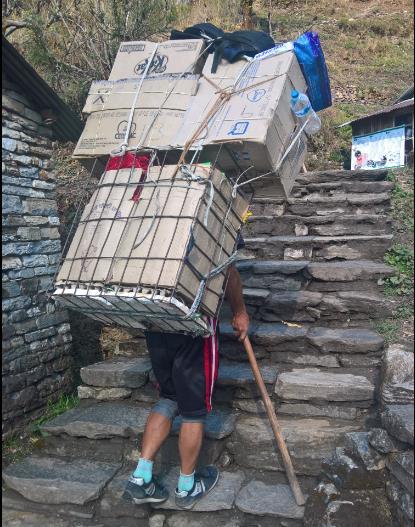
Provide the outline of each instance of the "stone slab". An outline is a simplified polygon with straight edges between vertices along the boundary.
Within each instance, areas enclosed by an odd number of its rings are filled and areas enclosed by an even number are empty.
[[[119,518],[123,516],[127,516],[135,518],[147,518],[149,509],[146,505],[142,506],[138,506],[133,503],[122,498],[128,478],[129,478],[137,465],[134,465],[123,469],[119,474],[110,481],[105,490],[99,505],[99,511],[101,516],[106,517],[114,517]]]
[[[281,373],[278,377],[275,392],[280,399],[285,400],[302,400],[306,401],[310,400],[341,401],[353,401],[372,400],[374,396],[374,385],[365,377],[356,375],[326,372],[316,369],[296,369],[289,372]]]
[[[208,526],[217,527],[241,527],[241,523],[240,519],[231,517],[234,515],[226,512],[222,513],[215,512],[214,524],[213,525],[211,513],[195,513],[186,511],[174,514],[167,519],[167,523],[162,527],[204,527]]]
[[[246,363],[241,363],[221,361],[219,368],[217,383],[218,386],[250,386],[255,385],[255,379],[250,365]],[[277,368],[274,366],[261,366],[260,369],[265,384],[274,385],[277,379]]]
[[[322,490],[320,484],[311,495],[307,503],[304,518],[304,527],[327,527],[331,526],[340,527],[393,527],[393,521],[389,502],[383,489],[344,490],[339,494],[329,498]]]
[[[375,279],[380,277],[389,276],[393,271],[390,267],[382,263],[368,260],[359,261],[358,259],[353,261],[335,262],[311,262],[307,267],[307,273],[315,280],[323,281],[348,282],[358,280]]]
[[[94,399],[103,401],[108,400],[116,400],[123,399],[127,398],[131,396],[132,390],[127,388],[105,388],[83,385],[79,385],[77,391],[78,389],[78,397],[81,399]]]
[[[280,484],[268,485],[260,481],[253,480],[238,493],[235,505],[240,510],[245,513],[257,516],[268,516],[280,518],[302,519],[304,514],[304,508],[296,504],[295,499],[289,486]]]
[[[197,503],[192,510],[198,512],[211,512],[223,510],[228,510],[232,509],[237,495],[245,478],[244,474],[240,471],[236,472],[221,472],[218,484],[204,499]],[[169,499],[165,502],[159,505],[154,505],[154,508],[165,510],[181,510],[175,505],[174,495],[180,469],[177,467],[168,472],[162,480],[163,483],[169,491],[170,495]]]
[[[149,358],[140,357],[127,359],[118,358],[105,361],[81,368],[80,373],[82,379],[85,384],[92,386],[102,387],[133,388],[138,388],[142,386],[147,382],[149,373],[151,369],[151,363]]]
[[[372,448],[369,442],[369,438],[368,433],[363,431],[364,432],[352,432],[345,435],[345,451],[364,466],[368,472],[376,472],[384,469],[386,465],[386,461],[385,457]]]
[[[414,444],[414,409],[413,405],[408,404],[404,405],[387,405],[381,415],[382,423],[388,432],[394,437],[405,443],[408,443],[413,446]]]
[[[394,475],[412,496],[414,496],[414,450],[392,455],[388,457],[387,465],[392,474]]]
[[[291,364],[309,366],[319,366],[329,368],[336,368],[340,367],[338,358],[334,355],[325,355],[317,353],[302,353],[279,351],[271,354],[271,357],[274,362],[279,363],[281,362]]]
[[[60,517],[56,515],[46,515],[39,513],[18,511],[2,509],[2,525],[5,527],[44,527],[48,526],[59,527],[71,527],[72,525],[70,521],[66,518]],[[82,524],[78,523],[79,527],[83,527]]]
[[[307,332],[307,339],[311,346],[316,348],[322,352],[355,353],[363,353],[376,352],[382,349],[384,341],[382,337],[377,333],[368,329],[360,329],[356,328],[350,329],[333,329],[321,327],[314,327]]]
[[[61,415],[42,425],[42,430],[54,435],[65,434],[75,437],[82,436],[91,439],[95,439],[108,438],[116,436],[121,437],[133,437],[144,432],[144,428],[151,409],[128,403],[119,403],[111,402],[109,403],[99,403],[92,406],[76,408]]]
[[[313,419],[302,418],[298,419],[281,416],[279,420],[282,432],[293,461],[294,466],[298,474],[311,475],[319,475],[321,471],[321,462],[325,458],[335,452],[335,447],[343,444],[344,434],[358,429],[360,425],[350,422],[345,422],[319,418]],[[234,457],[237,464],[243,467],[268,470],[269,471],[283,471],[284,467],[277,448],[272,430],[266,417],[250,415],[241,415],[238,419],[235,430],[235,434],[227,445]]]
[[[363,411],[355,407],[339,406],[333,405],[331,402],[328,406],[327,404],[318,405],[306,403],[281,403],[278,408],[278,414],[285,414],[304,417],[318,417],[331,418],[343,420],[350,420],[352,421],[358,419]]]
[[[379,428],[372,428],[368,433],[368,440],[370,444],[374,449],[383,454],[387,454],[404,450],[404,444],[389,435],[385,429]]]
[[[233,433],[235,427],[236,415],[231,411],[215,409],[207,415],[205,422],[205,436],[211,439],[215,439],[217,440],[226,438]],[[173,434],[178,434],[181,423],[181,417],[179,416],[174,420],[172,430]]]
[[[371,471],[367,471],[365,467],[351,456],[347,455],[343,447],[337,447],[334,455],[324,460],[322,465],[325,475],[335,484],[338,489],[362,489],[379,488],[385,485],[385,470]]]
[[[104,487],[120,468],[120,464],[97,462],[91,462],[85,459],[80,459],[69,461],[64,461],[56,458],[29,456],[21,461],[6,468],[3,472],[3,478],[6,484],[29,500],[35,502],[52,504],[69,503],[81,505],[98,498],[101,494]]]
[[[413,404],[414,400],[414,352],[405,346],[398,344],[394,344],[386,350],[383,363],[382,376],[381,397],[384,404]]]
[[[392,476],[386,483],[386,493],[391,502],[394,504],[395,511],[398,521],[399,527],[413,527],[414,521],[414,499],[412,495],[406,491],[406,490],[396,478]]]

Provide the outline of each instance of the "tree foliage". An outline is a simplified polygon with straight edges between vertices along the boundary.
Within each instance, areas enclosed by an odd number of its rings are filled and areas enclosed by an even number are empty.
[[[7,0],[3,4],[3,32],[20,50],[26,58],[45,79],[74,109],[79,111],[91,81],[108,78],[120,42],[138,40],[157,40],[165,37],[177,18],[179,9],[175,0]]]

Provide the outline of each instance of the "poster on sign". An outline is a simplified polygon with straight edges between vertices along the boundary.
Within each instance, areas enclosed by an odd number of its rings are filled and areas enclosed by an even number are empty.
[[[353,137],[352,142],[351,167],[353,170],[360,169],[371,170],[369,169],[390,168],[404,166],[405,162],[405,126],[400,126],[371,134]]]

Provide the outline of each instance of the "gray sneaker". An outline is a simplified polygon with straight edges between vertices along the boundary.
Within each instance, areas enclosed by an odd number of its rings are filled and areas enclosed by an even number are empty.
[[[161,503],[167,500],[169,496],[169,492],[153,478],[148,484],[145,484],[143,479],[131,476],[127,483],[122,497],[124,500],[131,501],[139,505],[147,503]]]
[[[193,488],[189,491],[179,491],[176,488],[175,497],[176,506],[182,509],[189,510],[193,508],[197,502],[209,493],[215,487],[218,482],[220,474],[218,469],[214,466],[207,466],[196,472]]]

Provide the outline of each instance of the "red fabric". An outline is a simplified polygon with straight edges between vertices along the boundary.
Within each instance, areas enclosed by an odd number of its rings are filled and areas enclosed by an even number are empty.
[[[209,322],[213,331],[213,335],[205,338],[204,341],[204,359],[205,381],[205,385],[206,395],[205,393],[206,408],[208,413],[212,411],[212,399],[214,386],[218,376],[219,361],[217,330],[217,321],[214,319],[209,319]]]
[[[149,155],[138,155],[133,152],[127,152],[124,156],[120,156],[112,157],[107,161],[106,171],[113,170],[117,170],[129,168],[140,168],[147,171],[149,165],[150,157]]]
[[[123,156],[118,156],[110,158],[107,162],[106,171],[114,170],[118,170],[132,168],[140,168],[144,171],[141,175],[139,183],[134,191],[131,199],[135,202],[139,202],[143,187],[142,183],[146,180],[148,167],[149,167],[150,157],[149,155],[138,155],[133,152],[128,152]]]
[[[140,180],[140,181],[135,190],[131,199],[135,202],[138,202],[140,199],[143,188],[142,182],[143,183],[146,179],[147,175],[147,171],[145,170],[144,169],[141,175]]]
[[[210,338],[206,338],[204,341],[204,358],[205,380],[205,400],[207,413],[211,411],[210,393],[211,379],[210,374],[211,376],[211,353]]]

